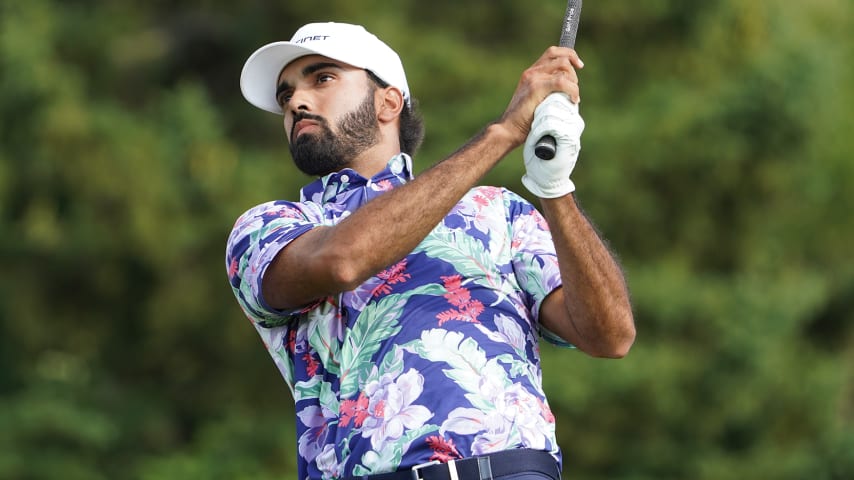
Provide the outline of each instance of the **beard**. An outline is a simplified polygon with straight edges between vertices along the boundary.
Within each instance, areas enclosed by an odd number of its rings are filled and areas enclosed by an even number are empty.
[[[294,119],[294,123],[304,118],[316,121],[321,130],[318,134],[304,134],[290,142],[289,149],[295,164],[300,171],[311,176],[323,176],[346,167],[354,158],[369,148],[377,144],[379,135],[379,127],[376,116],[373,91],[369,91],[362,103],[353,111],[345,115],[337,125],[338,134],[334,133],[326,120],[321,117],[306,113],[298,114]]]

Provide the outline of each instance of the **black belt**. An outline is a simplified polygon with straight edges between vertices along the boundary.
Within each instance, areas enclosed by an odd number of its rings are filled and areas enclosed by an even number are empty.
[[[446,463],[440,463],[436,461],[415,466],[409,469],[392,472],[361,477],[351,477],[347,480],[490,480],[494,478],[525,472],[537,472],[547,475],[555,480],[560,480],[560,474],[556,460],[551,454],[543,451],[527,449],[514,449],[483,456],[450,461]]]

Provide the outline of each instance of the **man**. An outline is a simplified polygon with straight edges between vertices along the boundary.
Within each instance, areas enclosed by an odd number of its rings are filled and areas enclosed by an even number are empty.
[[[226,264],[234,294],[255,326],[294,395],[297,417],[299,478],[452,479],[537,476],[559,479],[561,455],[555,439],[555,421],[542,390],[537,335],[601,357],[623,357],[635,338],[632,314],[621,270],[575,202],[570,174],[577,158],[583,122],[576,112],[579,92],[575,69],[583,66],[574,50],[552,47],[523,75],[505,113],[455,153],[413,179],[410,159],[423,135],[401,61],[391,48],[358,25],[319,23],[302,26],[289,42],[276,42],[260,48],[246,62],[241,77],[242,90],[249,103],[282,115],[292,157],[301,171],[319,178],[302,189],[300,202],[274,201],[254,207],[238,219],[228,243]],[[532,205],[507,189],[474,186],[487,171],[523,142],[526,171],[522,183],[541,199],[544,217]],[[558,152],[554,160],[542,161],[532,155],[534,142],[546,133],[556,137]]]

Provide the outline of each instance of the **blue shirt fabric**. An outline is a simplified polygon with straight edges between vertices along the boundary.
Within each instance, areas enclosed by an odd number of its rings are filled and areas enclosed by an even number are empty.
[[[544,218],[530,203],[506,188],[474,187],[409,255],[354,289],[290,311],[278,311],[265,304],[260,288],[264,272],[279,251],[305,232],[320,225],[335,225],[368,201],[412,179],[411,159],[403,153],[391,159],[385,170],[368,180],[349,168],[323,177],[302,188],[300,202],[274,201],[250,209],[238,219],[228,241],[226,261],[230,283],[240,305],[257,330],[294,396],[297,418],[299,478],[337,478],[387,472],[435,460],[445,461],[515,448],[532,448],[551,452],[559,463],[561,459],[555,436],[555,423],[542,388],[538,336],[566,345],[538,325],[538,310],[544,298],[561,284],[554,247]]]

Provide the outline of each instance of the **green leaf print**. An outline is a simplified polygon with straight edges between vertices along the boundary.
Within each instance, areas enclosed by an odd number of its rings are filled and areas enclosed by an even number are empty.
[[[305,399],[319,398],[320,384],[321,382],[320,377],[314,376],[308,381],[297,382],[294,387],[293,391],[295,403]]]
[[[315,351],[326,371],[334,375],[338,375],[340,366],[338,361],[340,346],[337,339],[338,333],[342,328],[337,305],[329,301],[320,303],[309,315],[311,321],[302,323],[309,330],[307,334],[310,344]]]
[[[525,269],[526,273],[524,285],[523,286],[529,294],[537,298],[544,298],[551,292],[545,289],[542,280],[542,268],[539,261],[533,258],[526,258],[525,261],[528,266]]]
[[[340,354],[340,398],[349,398],[358,393],[373,366],[372,358],[384,341],[397,334],[400,330],[399,318],[409,298],[415,295],[440,295],[446,292],[443,286],[436,284],[428,284],[411,290],[405,293],[389,295],[374,304],[370,302],[361,313],[353,328],[345,332],[344,339]]]
[[[503,262],[510,263],[509,247],[498,249],[490,253],[479,240],[462,232],[448,229],[440,225],[435,229],[416,247],[415,252],[422,252],[429,257],[438,258],[454,265],[455,270],[463,277],[471,280],[477,284],[493,290],[497,297],[492,306],[499,304],[509,296],[514,295],[519,289],[513,275],[506,276],[501,274],[496,265]]]
[[[333,390],[332,385],[328,382],[322,382],[320,388],[319,404],[327,409],[331,412],[340,412],[340,400]]]
[[[466,391],[472,393],[479,393],[484,378],[509,386],[511,382],[506,371],[495,359],[487,360],[486,354],[473,339],[464,337],[463,334],[442,329],[433,329],[422,333],[421,339],[405,344],[405,349],[433,362],[445,362],[452,368],[443,370],[446,376],[452,379]]]
[[[536,380],[533,375],[533,373],[528,363],[508,354],[504,354],[497,357],[495,359],[510,366],[509,373],[512,378],[516,378],[523,376],[536,384]]]
[[[403,355],[403,351],[399,346],[395,345],[392,350],[386,354],[376,372],[375,379],[373,374],[371,377],[366,379],[367,382],[378,380],[381,375],[388,375],[396,378],[402,373],[404,368]]]
[[[294,386],[293,363],[288,353],[285,345],[281,345],[275,349],[273,355],[274,363],[284,366],[279,368],[279,369],[283,376],[293,396],[295,396]]]
[[[454,265],[456,271],[465,278],[473,278],[480,283],[494,287],[500,283],[500,273],[493,267],[495,261],[479,240],[462,232],[444,228],[440,226],[433,230],[415,249],[415,253],[422,252],[431,258],[439,258]]]

